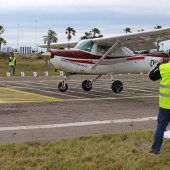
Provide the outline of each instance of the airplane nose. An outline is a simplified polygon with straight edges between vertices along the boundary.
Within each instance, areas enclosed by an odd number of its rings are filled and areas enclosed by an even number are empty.
[[[47,60],[51,58],[51,53],[50,52],[46,52],[41,55],[44,56]]]

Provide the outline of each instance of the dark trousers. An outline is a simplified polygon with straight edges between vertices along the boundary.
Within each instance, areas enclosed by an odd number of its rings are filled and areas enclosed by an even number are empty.
[[[15,73],[15,66],[10,66],[9,64],[8,72],[10,73],[11,68],[13,71],[13,76]]]
[[[167,109],[159,108],[158,118],[157,121],[157,125],[154,135],[154,139],[153,144],[151,150],[154,152],[159,152],[161,148],[163,142],[164,132],[170,121],[170,109]]]

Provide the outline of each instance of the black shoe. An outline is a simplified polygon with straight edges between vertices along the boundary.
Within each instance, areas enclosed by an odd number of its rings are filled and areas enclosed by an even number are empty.
[[[159,154],[159,152],[155,152],[151,150],[147,153],[152,154]]]

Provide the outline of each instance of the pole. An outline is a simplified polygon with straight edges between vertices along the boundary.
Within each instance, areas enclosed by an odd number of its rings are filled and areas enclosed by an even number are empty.
[[[18,28],[17,41],[17,52],[19,52],[19,46],[18,48],[19,44],[19,25],[18,23]]]
[[[35,24],[36,24],[35,27],[35,52],[37,52],[37,21],[36,19]]]

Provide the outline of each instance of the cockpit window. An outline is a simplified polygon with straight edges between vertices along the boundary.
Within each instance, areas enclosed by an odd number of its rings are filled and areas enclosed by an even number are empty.
[[[83,40],[79,41],[79,42],[75,47],[75,49],[79,49],[84,51],[91,52],[91,50],[93,46],[94,43],[90,40]]]

